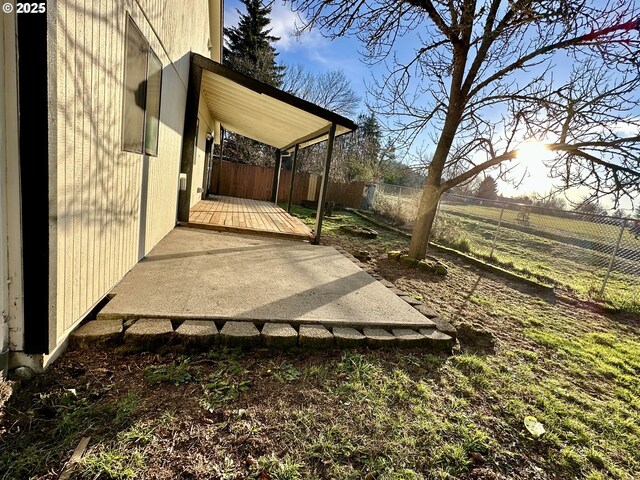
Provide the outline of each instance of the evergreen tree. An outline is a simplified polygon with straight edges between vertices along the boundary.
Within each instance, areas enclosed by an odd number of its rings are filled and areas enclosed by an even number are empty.
[[[261,0],[240,0],[246,9],[246,14],[238,11],[240,18],[237,26],[223,29],[228,43],[223,52],[224,63],[234,69],[255,79],[274,86],[280,86],[282,80],[284,67],[276,65],[276,58],[278,54],[272,45],[280,38],[270,35],[271,29],[267,28],[270,23],[271,6],[262,6]]]
[[[483,179],[475,193],[476,198],[480,198],[493,200],[498,197],[497,184],[496,180],[492,176],[488,176]]]
[[[347,170],[347,180],[352,180],[356,179],[368,181],[379,181],[382,175],[380,168],[381,141],[382,135],[381,129],[376,117],[371,111],[367,114],[360,114],[357,119],[358,129],[351,136],[351,143],[349,146]]]

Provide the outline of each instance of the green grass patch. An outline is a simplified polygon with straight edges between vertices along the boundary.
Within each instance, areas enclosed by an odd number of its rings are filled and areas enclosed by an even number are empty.
[[[421,350],[366,350],[295,352],[213,350],[194,357],[160,357],[146,354],[108,357],[110,374],[95,382],[90,357],[83,360],[87,372],[70,380],[43,382],[40,389],[25,390],[4,413],[4,433],[0,440],[0,471],[7,478],[53,478],[83,436],[91,436],[90,448],[77,473],[78,478],[153,478],[161,471],[167,478],[378,479],[531,478],[640,479],[640,338],[636,316],[595,313],[561,298],[534,295],[481,279],[468,296],[458,290],[451,302],[460,303],[460,314],[491,330],[496,347],[490,353],[468,353],[461,333],[462,353],[451,356],[431,354]],[[56,379],[54,372],[75,371],[77,356],[66,363],[64,355],[43,378]],[[547,432],[535,439],[524,426],[526,416],[535,416]],[[429,293],[412,279],[415,289],[429,299]],[[465,280],[477,280],[475,272]]]
[[[144,372],[145,380],[153,385],[158,383],[167,382],[177,385],[193,381],[196,377],[187,358],[167,365],[153,365],[146,368]]]
[[[349,237],[349,235],[340,230],[340,226],[347,225],[354,225],[371,228],[378,232],[378,237],[375,239],[360,239],[364,245],[381,246],[386,250],[396,248],[399,244],[404,245],[409,242],[406,238],[391,231],[378,227],[370,222],[359,216],[343,210],[334,210],[332,217],[324,216],[322,229],[323,235],[330,235]],[[297,205],[292,205],[291,214],[297,217],[310,228],[314,229],[316,220],[316,211]]]
[[[249,389],[251,382],[245,376],[249,372],[236,362],[230,362],[229,364],[222,366],[217,370],[212,372],[204,381],[202,385],[203,395],[201,399],[201,404],[204,409],[211,412],[220,406],[237,398],[243,392]]]

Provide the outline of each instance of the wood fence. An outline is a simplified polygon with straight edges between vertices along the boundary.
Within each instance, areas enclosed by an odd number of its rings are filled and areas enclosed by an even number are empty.
[[[267,201],[271,200],[271,192],[274,172],[273,168],[223,161],[220,166],[219,162],[214,163],[210,191],[219,195]],[[343,183],[330,181],[327,188],[327,201],[333,201],[337,206],[355,208],[360,208],[365,182],[359,182]],[[305,173],[295,173],[292,203],[299,204],[305,201],[317,201],[319,196],[322,176]],[[290,184],[291,171],[281,170],[278,194],[278,202],[287,202]]]

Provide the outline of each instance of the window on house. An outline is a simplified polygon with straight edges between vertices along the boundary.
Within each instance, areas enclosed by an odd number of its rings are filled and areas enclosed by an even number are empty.
[[[144,153],[155,156],[158,152],[161,86],[162,82],[162,64],[157,56],[150,47],[148,42],[129,16],[126,28],[126,48],[122,135],[123,143],[123,150],[138,153]]]

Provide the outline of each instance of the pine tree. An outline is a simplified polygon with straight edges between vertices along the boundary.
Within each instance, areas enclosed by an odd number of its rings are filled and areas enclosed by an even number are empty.
[[[476,198],[480,198],[493,200],[498,197],[497,184],[496,180],[492,176],[488,176],[483,179],[475,193]]]
[[[229,46],[225,46],[223,56],[225,64],[238,71],[265,83],[275,86],[280,86],[285,68],[276,64],[277,53],[273,45],[280,38],[270,35],[271,29],[267,28],[270,23],[271,6],[262,6],[261,0],[240,0],[246,9],[246,13],[238,11],[240,18],[237,26],[223,29]]]
[[[360,114],[357,119],[358,129],[352,133],[349,139],[347,168],[346,175],[346,180],[349,181],[356,179],[368,181],[379,181],[382,175],[380,168],[381,141],[382,135],[381,129],[376,117],[371,111],[367,114]]]

